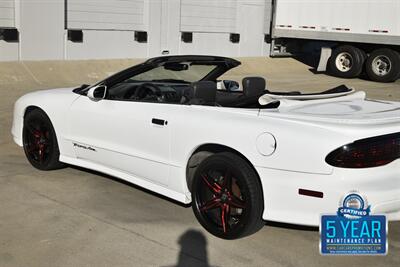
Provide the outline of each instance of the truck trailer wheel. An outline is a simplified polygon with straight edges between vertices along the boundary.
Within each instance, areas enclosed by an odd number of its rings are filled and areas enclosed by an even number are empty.
[[[367,74],[370,79],[374,81],[381,82],[392,82],[398,79],[400,75],[400,54],[393,50],[386,48],[381,48],[383,49],[378,49],[372,52],[368,58],[366,62],[366,66],[365,66]]]
[[[334,49],[331,56],[329,60],[329,68],[331,73],[335,76],[343,78],[353,78],[358,77],[361,73],[363,69],[363,65],[365,60],[365,53],[361,50],[357,48],[350,45],[343,45]]]

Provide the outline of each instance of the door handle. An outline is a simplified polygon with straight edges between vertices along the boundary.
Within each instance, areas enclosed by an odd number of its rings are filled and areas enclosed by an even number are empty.
[[[152,124],[160,125],[163,126],[168,124],[168,122],[164,120],[155,118],[152,118]]]

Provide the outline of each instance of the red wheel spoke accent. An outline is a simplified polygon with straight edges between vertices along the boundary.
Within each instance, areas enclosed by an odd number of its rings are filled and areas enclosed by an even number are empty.
[[[39,138],[43,135],[42,134],[40,131],[36,130],[34,132],[34,136],[35,138]]]
[[[215,197],[214,198],[210,200],[205,203],[200,208],[201,211],[208,211],[216,208],[220,206],[220,199]]]
[[[30,133],[36,138],[40,138],[41,134],[40,131],[36,129],[36,128],[31,125],[27,125],[27,128]]]
[[[232,196],[230,200],[228,202],[232,207],[244,209],[246,207],[246,203],[240,199],[235,196]]]
[[[33,144],[27,148],[27,152],[30,153],[31,153],[38,150],[38,146],[35,144]]]
[[[229,215],[230,209],[228,204],[224,204],[221,208],[221,219],[223,231],[225,233],[227,232],[228,224]]]
[[[30,131],[32,134],[34,138],[38,139],[42,136],[41,135],[40,131],[33,129],[30,130]]]
[[[211,184],[205,175],[202,175],[202,178],[203,180],[207,186],[212,192],[217,194],[220,193],[221,189],[220,185],[219,185],[215,183]]]

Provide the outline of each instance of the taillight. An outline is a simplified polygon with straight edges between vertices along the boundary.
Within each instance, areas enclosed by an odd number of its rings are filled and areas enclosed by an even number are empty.
[[[347,168],[365,168],[383,166],[399,158],[400,158],[400,133],[396,133],[387,135],[358,140],[350,144],[340,147],[329,154],[326,158],[326,162],[334,167]]]

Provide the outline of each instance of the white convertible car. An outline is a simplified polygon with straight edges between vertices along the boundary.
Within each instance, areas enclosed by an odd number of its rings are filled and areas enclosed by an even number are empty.
[[[317,226],[321,214],[336,212],[341,198],[351,190],[358,190],[367,196],[373,213],[384,214],[391,220],[400,220],[400,103],[365,99],[365,92],[358,92],[342,86],[317,94],[302,94],[298,92],[279,93],[267,91],[264,78],[247,76],[240,87],[237,82],[218,80],[224,73],[241,64],[234,59],[210,56],[170,56],[151,59],[114,75],[94,85],[34,92],[21,97],[15,104],[12,132],[15,142],[23,147],[30,164],[41,170],[53,170],[72,164],[115,176],[183,203],[191,203],[195,214],[201,225],[211,233],[224,239],[235,239],[254,233],[264,225],[263,220]]]

